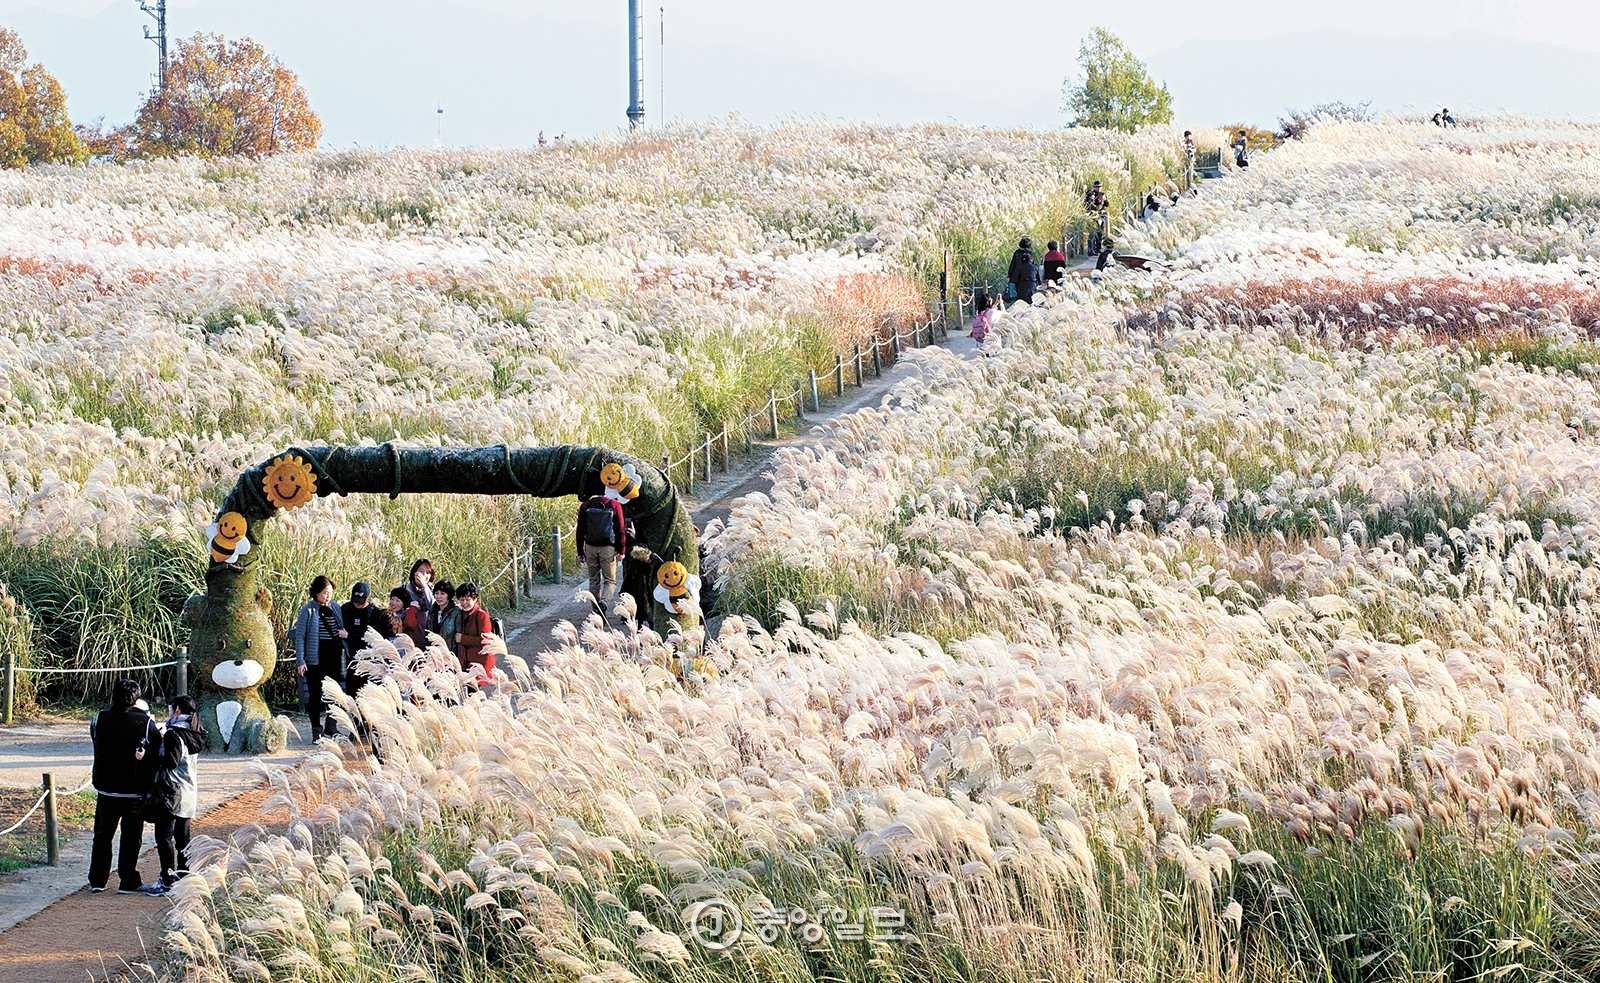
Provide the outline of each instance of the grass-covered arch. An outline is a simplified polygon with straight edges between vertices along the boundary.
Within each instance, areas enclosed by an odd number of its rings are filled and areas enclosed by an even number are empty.
[[[192,596],[184,611],[202,716],[216,748],[249,753],[272,749],[283,740],[273,729],[269,710],[258,692],[276,666],[275,641],[268,616],[271,595],[256,580],[265,523],[284,509],[299,507],[317,496],[360,494],[426,494],[527,495],[545,498],[602,494],[601,471],[609,462],[631,467],[638,477],[639,495],[625,505],[636,542],[698,574],[696,530],[674,487],[658,468],[628,455],[600,447],[511,448],[505,445],[473,448],[404,448],[388,445],[292,447],[243,472],[223,502],[209,536],[205,594]],[[653,583],[644,567],[630,563],[625,586],[638,597],[651,598]],[[670,614],[655,604],[653,622],[663,626]]]

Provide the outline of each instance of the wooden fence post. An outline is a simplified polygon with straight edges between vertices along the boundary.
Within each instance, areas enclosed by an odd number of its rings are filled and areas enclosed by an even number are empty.
[[[779,437],[779,421],[776,394],[775,390],[769,390],[769,401],[768,406],[773,440]]]
[[[695,471],[696,457],[695,448],[691,447],[686,454],[687,473],[686,478],[686,489],[692,493],[696,478]]]
[[[855,381],[858,388],[864,385],[862,361],[862,352],[859,340],[855,345],[854,360]]]
[[[882,372],[882,339],[874,337],[872,356],[875,378],[881,378]]]
[[[704,472],[707,479],[710,477],[713,465],[713,435],[707,432],[705,437],[704,452]]]
[[[722,469],[724,473],[728,473],[731,467],[730,460],[729,437],[729,431],[727,421],[723,420],[720,439],[721,443],[721,449]]]
[[[53,867],[59,865],[60,840],[55,785],[52,773],[43,773],[45,827],[47,846],[47,864]]]
[[[809,370],[808,378],[811,396],[813,412],[820,413],[820,396],[817,373],[814,368]]]
[[[177,649],[175,655],[175,692],[180,695],[188,695],[189,656],[187,646],[181,644]]]
[[[560,584],[564,578],[561,536],[560,527],[552,526],[551,534],[552,544],[552,563],[553,583]]]
[[[834,373],[835,379],[836,396],[842,396],[844,392],[844,374],[842,353],[836,353],[836,361]]]

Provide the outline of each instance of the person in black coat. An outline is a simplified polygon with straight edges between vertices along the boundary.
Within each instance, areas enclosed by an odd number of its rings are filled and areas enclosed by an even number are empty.
[[[1034,292],[1038,284],[1038,273],[1033,260],[1031,237],[1024,237],[1019,241],[1019,246],[1013,254],[1008,270],[1008,279],[1014,288],[1018,301],[1032,302]]]
[[[139,685],[129,678],[117,681],[111,706],[99,713],[90,726],[93,749],[92,785],[97,793],[88,880],[91,891],[97,893],[106,889],[111,867],[111,839],[121,825],[117,858],[118,894],[164,894],[166,889],[158,884],[144,885],[138,867],[144,832],[143,802],[150,790],[162,740],[158,726],[147,711],[137,706],[141,696]]]

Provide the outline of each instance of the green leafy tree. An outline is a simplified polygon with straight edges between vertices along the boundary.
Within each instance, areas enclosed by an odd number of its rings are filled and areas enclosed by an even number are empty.
[[[84,158],[85,151],[75,134],[67,112],[64,93],[58,81],[39,64],[27,65],[27,52],[18,35],[0,26],[0,167],[16,168],[36,163],[78,162]]]
[[[1151,79],[1145,66],[1117,36],[1103,28],[1096,28],[1082,41],[1079,54],[1080,76],[1068,80],[1065,85],[1066,107],[1074,125],[1132,132],[1143,125],[1171,123],[1173,117],[1171,96],[1166,86]]]

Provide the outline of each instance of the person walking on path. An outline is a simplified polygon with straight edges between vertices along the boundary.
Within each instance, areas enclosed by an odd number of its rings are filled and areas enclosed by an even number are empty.
[[[994,300],[986,291],[979,291],[975,298],[974,305],[977,311],[970,325],[969,336],[981,346],[992,329],[994,314]]]
[[[1192,131],[1185,130],[1183,136],[1185,156],[1186,160],[1185,167],[1185,190],[1192,192],[1197,188],[1197,150]]]
[[[1095,224],[1095,231],[1090,244],[1090,253],[1100,254],[1104,249],[1105,241],[1110,238],[1110,200],[1103,190],[1101,181],[1096,180],[1085,193],[1083,203],[1085,211]]]
[[[493,633],[494,626],[492,616],[481,606],[478,588],[470,582],[465,582],[457,588],[456,597],[460,618],[455,638],[457,645],[457,655],[463,671],[472,672],[472,666],[479,666],[487,680],[492,682],[496,659],[495,654],[484,647],[484,636]]]
[[[199,752],[206,747],[206,734],[191,697],[182,695],[174,698],[161,740],[159,757],[150,795],[147,800],[150,816],[155,828],[155,837],[161,869],[161,886],[169,888],[188,872],[187,848],[191,837],[190,825],[197,812],[198,800],[196,764]]]
[[[142,694],[136,681],[123,678],[115,684],[111,706],[98,714],[90,726],[93,747],[92,786],[97,791],[88,880],[91,893],[105,891],[111,870],[111,840],[121,826],[117,852],[118,894],[164,894],[164,890],[159,884],[143,885],[138,865],[143,839],[143,811],[145,798],[150,788],[161,735],[152,717],[137,706]]]
[[[1246,130],[1240,128],[1231,146],[1235,154],[1236,165],[1241,168],[1248,168],[1249,164],[1248,155],[1248,135]]]
[[[455,635],[459,629],[460,611],[455,602],[455,587],[448,581],[440,581],[434,588],[435,603],[427,625],[428,632],[444,640],[446,648],[453,656],[456,652]]]
[[[340,608],[331,603],[335,586],[327,576],[318,575],[308,589],[308,600],[301,609],[291,632],[298,672],[305,679],[307,686],[307,705],[312,739],[337,736],[337,726],[330,717],[324,724],[326,709],[322,685],[324,679],[340,680],[349,632],[345,629]]]
[[[594,495],[583,501],[578,510],[576,536],[589,576],[589,588],[596,610],[605,618],[617,601],[618,558],[627,554],[627,526],[622,502],[604,495]]]
[[[1061,251],[1057,242],[1051,240],[1047,245],[1047,251],[1043,258],[1042,264],[1043,270],[1043,281],[1046,286],[1060,286],[1064,280],[1067,261],[1065,254]]]
[[[1014,290],[1018,301],[1031,303],[1038,283],[1038,273],[1034,264],[1031,238],[1023,237],[1013,254],[1008,270],[1008,279]]]

